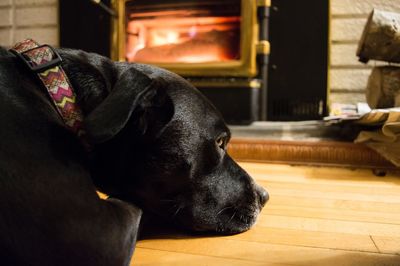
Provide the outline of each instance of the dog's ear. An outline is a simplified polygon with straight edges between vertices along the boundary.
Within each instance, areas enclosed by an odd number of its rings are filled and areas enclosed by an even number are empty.
[[[137,106],[133,112],[131,119],[133,120],[132,126],[135,127],[135,131],[139,132],[142,135],[146,135],[150,137],[156,137],[162,132],[162,128],[169,122],[173,115],[174,111],[174,107],[171,98],[167,94],[165,90],[166,86],[165,82],[161,80],[153,80],[152,85],[152,89],[151,93],[144,95],[143,99]]]
[[[167,96],[165,91],[160,85],[158,81],[152,79],[145,74],[133,68],[127,68],[121,75],[116,82],[112,90],[105,100],[89,114],[85,120],[85,126],[90,142],[94,144],[101,143],[111,139],[123,129],[134,112],[135,123],[139,127],[138,129],[143,133],[149,128],[149,118],[152,114],[151,110],[165,104]]]

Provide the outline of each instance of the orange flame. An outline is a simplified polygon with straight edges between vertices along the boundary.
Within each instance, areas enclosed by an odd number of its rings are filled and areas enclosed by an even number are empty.
[[[127,30],[128,36],[126,45],[127,57],[128,61],[170,63],[179,62],[192,63],[215,62],[238,59],[239,51],[239,39],[240,17],[208,17],[178,18],[170,19],[156,17],[155,19],[145,19],[131,20],[128,24]]]

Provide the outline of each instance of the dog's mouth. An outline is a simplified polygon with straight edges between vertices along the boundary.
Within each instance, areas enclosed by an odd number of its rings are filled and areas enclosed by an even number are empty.
[[[236,199],[236,202],[232,201],[223,205],[217,201],[208,201],[201,198],[203,200],[197,200],[189,199],[181,194],[174,197],[170,197],[161,201],[162,206],[158,206],[156,213],[163,214],[162,216],[174,224],[187,229],[192,232],[218,234],[237,234],[249,230],[255,224],[260,213],[269,198],[268,194],[264,189],[258,188],[254,191]]]
[[[218,215],[218,222],[215,231],[222,234],[234,234],[243,232],[249,230],[256,222],[261,209],[254,207],[247,206],[245,207],[230,207],[228,206],[221,210]]]
[[[174,200],[165,201],[164,208],[164,216],[171,222],[178,225],[182,225],[191,231],[198,232],[224,234],[237,234],[249,230],[256,222],[259,214],[262,208],[256,204],[251,204],[243,206],[231,205],[213,211],[201,212],[194,215],[193,206],[184,204]]]
[[[190,223],[187,223],[187,221],[180,219],[189,230],[196,232],[226,235],[241,233],[246,231],[250,229],[256,222],[261,209],[255,206],[248,206],[244,207],[236,206],[228,206],[223,208],[218,211],[211,214],[207,213],[203,213],[198,217],[193,217]]]

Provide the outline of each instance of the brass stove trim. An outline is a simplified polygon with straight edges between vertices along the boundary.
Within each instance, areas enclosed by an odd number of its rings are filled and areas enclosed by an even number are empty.
[[[244,77],[253,77],[257,75],[257,65],[256,61],[258,38],[258,33],[259,27],[257,17],[257,6],[259,1],[253,0],[241,0],[241,16],[242,20],[240,32],[241,32],[240,44],[241,50],[241,59],[229,62],[199,63],[155,63],[153,64],[184,76],[208,76],[212,77],[217,76]],[[113,60],[121,61],[125,61],[124,53],[125,49],[125,3],[132,0],[112,0],[112,5],[118,14],[118,18],[114,18],[112,25],[111,56]]]
[[[243,88],[260,89],[261,87],[261,81],[258,79],[252,79],[248,80],[244,79],[235,79],[232,81],[224,79],[219,81],[217,80],[202,79],[196,80],[189,79],[190,83],[196,87],[199,88]]]

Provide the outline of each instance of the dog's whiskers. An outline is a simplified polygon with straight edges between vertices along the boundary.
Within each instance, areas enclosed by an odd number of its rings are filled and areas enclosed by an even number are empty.
[[[227,222],[228,223],[233,219],[237,212],[236,210]]]
[[[177,202],[177,200],[169,199],[162,199],[159,201],[164,202]]]
[[[230,206],[226,207],[220,210],[217,214],[218,215],[219,215],[226,210],[233,208],[235,208],[233,206]]]
[[[179,206],[173,215],[172,218],[176,218],[174,217],[184,208],[181,206]]]

